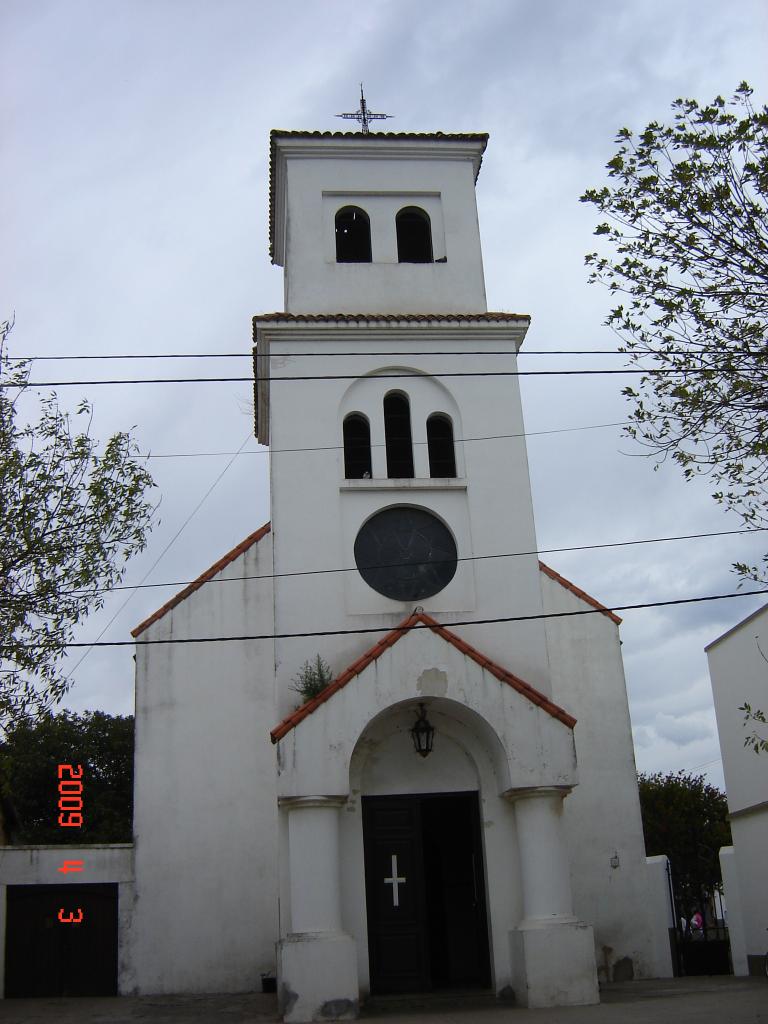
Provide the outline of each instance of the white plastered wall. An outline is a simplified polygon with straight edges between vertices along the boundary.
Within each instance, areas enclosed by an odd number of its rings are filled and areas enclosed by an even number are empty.
[[[305,143],[288,140],[277,144],[288,155],[285,164],[278,159],[278,174],[286,176],[277,191],[287,204],[284,211],[278,201],[277,220],[285,225],[285,310],[292,313],[383,312],[485,312],[486,302],[474,181],[477,143],[449,146],[439,142],[398,143],[385,155],[382,145],[352,141],[328,149],[319,139],[309,149]],[[432,221],[433,251],[436,263],[397,263],[395,216],[402,207],[413,205],[426,209]],[[368,214],[371,226],[372,258],[371,263],[336,263],[334,213],[344,205],[356,205]]]
[[[604,613],[595,613],[548,619],[546,628],[554,701],[564,704],[577,719],[574,734],[581,783],[563,805],[569,843],[575,913],[594,927],[598,972],[602,981],[611,980],[618,963],[621,976],[631,968],[636,978],[672,975],[672,967],[666,921],[653,911],[654,901],[648,899],[652,883],[648,877],[629,712],[618,628]],[[590,610],[579,597],[542,573],[541,577],[545,611],[554,613]]]
[[[134,814],[137,899],[132,934],[132,992],[154,993],[258,990],[262,973],[274,972],[277,929],[277,805],[273,751],[268,732],[275,719],[274,658],[271,641],[239,641],[231,643],[175,644],[137,647],[135,810]],[[138,640],[272,633],[272,580],[239,580],[272,572],[270,533],[217,574],[236,582],[210,582],[193,593],[140,635]]]
[[[768,728],[753,724],[745,728],[743,711],[738,710],[745,702],[768,713],[768,667],[762,654],[768,651],[768,606],[764,606],[706,648],[715,707],[734,850],[733,866],[741,896],[743,933],[741,941],[752,970],[758,970],[768,944],[768,887],[765,883],[765,862],[768,849],[768,796],[766,754],[758,754],[744,744],[745,737],[754,729],[768,739]]]

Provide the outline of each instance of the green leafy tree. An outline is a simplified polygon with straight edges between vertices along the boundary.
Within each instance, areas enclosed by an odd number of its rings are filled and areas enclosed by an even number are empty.
[[[8,728],[0,749],[0,788],[6,803],[12,807],[15,819],[11,841],[18,844],[75,844],[113,842],[131,842],[132,833],[134,717],[111,716],[99,711],[78,714],[63,711],[55,715],[45,711],[37,720],[27,719],[18,721]],[[83,818],[81,827],[68,827],[58,824],[58,764],[82,765]]]
[[[154,485],[129,434],[122,432],[111,437],[102,448],[89,434],[92,408],[83,400],[73,416],[59,408],[56,395],[33,396],[29,385],[29,363],[10,360],[5,343],[11,324],[0,325],[0,600],[0,720],[5,722],[44,712],[61,699],[70,684],[62,661],[76,625],[104,602],[104,593],[122,579],[128,558],[144,548],[155,509],[145,496]],[[20,412],[35,404],[36,423],[24,422]],[[82,420],[84,428],[76,432],[75,421]]]
[[[687,479],[707,473],[715,485],[714,499],[739,514],[748,527],[768,527],[766,483],[768,479],[768,352],[766,337],[768,310],[768,108],[752,106],[752,89],[743,82],[729,103],[719,96],[703,107],[691,99],[675,100],[671,124],[652,122],[637,135],[625,127],[617,135],[618,150],[607,165],[609,185],[587,190],[580,201],[593,204],[604,218],[596,229],[608,252],[587,254],[591,282],[603,282],[619,300],[605,321],[620,335],[621,349],[644,371],[637,386],[624,389],[633,407],[628,433],[646,445],[658,462],[669,456],[678,463]],[[760,566],[737,565],[737,569],[745,578],[768,580],[768,562]]]
[[[675,773],[639,774],[638,781],[646,852],[647,856],[666,855],[670,861],[675,890],[683,916],[689,920],[694,909],[705,909],[706,900],[722,883],[718,853],[721,847],[732,844],[726,797],[721,791],[705,782],[704,776],[679,771]]]

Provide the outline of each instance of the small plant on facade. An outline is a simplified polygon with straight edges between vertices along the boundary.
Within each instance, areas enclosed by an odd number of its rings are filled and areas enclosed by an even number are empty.
[[[313,661],[307,660],[294,678],[292,689],[302,697],[303,702],[307,702],[320,694],[333,679],[332,670],[318,653]]]

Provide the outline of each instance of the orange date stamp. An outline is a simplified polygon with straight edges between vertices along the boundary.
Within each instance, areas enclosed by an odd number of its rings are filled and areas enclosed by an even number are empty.
[[[83,770],[82,765],[61,764],[57,765],[58,784],[58,823],[60,827],[81,828],[83,823]],[[78,925],[84,921],[83,909],[78,907],[75,911],[59,908],[58,919],[60,923]],[[85,861],[65,859],[57,870],[66,875],[70,873],[83,871]]]

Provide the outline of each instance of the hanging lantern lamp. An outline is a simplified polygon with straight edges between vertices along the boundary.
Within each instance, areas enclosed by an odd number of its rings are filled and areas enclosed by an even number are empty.
[[[417,719],[410,731],[416,752],[422,757],[427,757],[433,748],[433,744],[435,729],[427,719],[425,706],[422,702],[419,706],[419,710]]]

